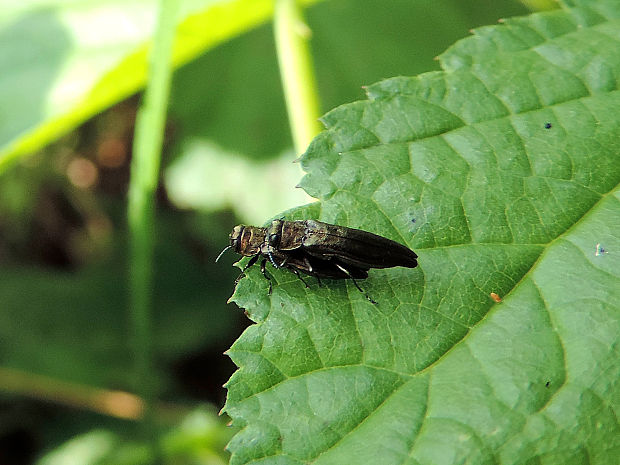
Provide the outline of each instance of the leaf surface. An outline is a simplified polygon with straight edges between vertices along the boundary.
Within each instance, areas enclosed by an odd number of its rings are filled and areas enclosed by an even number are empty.
[[[231,442],[232,464],[344,464],[348,463],[421,464],[485,463],[610,464],[620,453],[619,408],[620,262],[620,135],[620,80],[620,6],[616,1],[583,1],[567,3],[563,10],[507,20],[503,25],[479,29],[469,38],[455,44],[440,59],[444,71],[383,81],[368,88],[369,100],[338,107],[323,118],[328,129],[315,139],[301,161],[306,173],[301,186],[321,202],[286,213],[286,219],[315,218],[384,235],[411,247],[420,255],[417,269],[372,270],[361,285],[379,304],[371,305],[350,281],[327,281],[320,287],[312,277],[309,290],[290,272],[270,270],[275,283],[271,297],[259,270],[250,269],[232,298],[257,323],[246,330],[228,352],[240,369],[231,377],[225,409],[242,429]],[[503,299],[499,303],[490,298],[492,291]]]

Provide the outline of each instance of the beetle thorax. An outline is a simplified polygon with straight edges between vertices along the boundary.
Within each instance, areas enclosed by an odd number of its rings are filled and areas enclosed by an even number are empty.
[[[267,229],[266,240],[268,245],[273,248],[278,248],[282,237],[282,229],[284,221],[282,220],[274,220],[271,224]]]

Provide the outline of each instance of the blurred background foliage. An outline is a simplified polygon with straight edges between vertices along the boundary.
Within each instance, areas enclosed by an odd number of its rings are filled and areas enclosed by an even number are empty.
[[[0,173],[0,464],[149,463],[148,452],[138,438],[131,408],[134,397],[106,410],[99,395],[131,390],[133,374],[127,306],[127,246],[125,208],[134,118],[140,95],[134,95],[119,102],[34,153],[21,154]],[[226,463],[225,444],[233,433],[216,414],[226,395],[222,387],[235,367],[223,353],[248,323],[240,310],[227,304],[237,272],[231,266],[233,253],[217,265],[212,260],[226,244],[231,226],[239,222],[260,224],[283,210],[311,200],[295,186],[301,176],[289,134],[270,22],[264,22],[250,29],[240,31],[179,67],[173,78],[157,216],[154,329],[157,369],[153,374],[162,404],[158,405],[164,454],[173,463]],[[450,0],[426,1],[328,0],[316,3],[306,10],[323,112],[347,102],[365,98],[362,86],[388,77],[414,74],[439,69],[433,58],[475,26],[495,23],[499,18],[527,13],[522,4],[509,0]],[[116,30],[94,31],[104,35],[89,34],[88,23],[68,32],[59,20],[67,2],[40,0],[11,7],[12,16],[0,21],[0,63],[3,67],[28,70],[38,92],[25,92],[33,82],[15,78],[19,73],[0,79],[0,144],[5,147],[28,128],[28,121],[45,120],[45,115],[36,115],[52,88],[48,83],[62,75],[66,56],[81,66],[83,79],[89,82],[92,57],[71,54],[72,35],[84,33],[86,42],[105,48],[116,36]],[[107,2],[145,18],[140,39],[146,40],[152,25],[145,11],[153,2]],[[53,54],[58,74],[36,73],[38,60]],[[194,0],[190,6],[205,9],[222,2]],[[42,31],[52,32],[57,41],[52,45],[40,40]],[[97,12],[96,2],[84,2],[83,11]],[[67,85],[87,85],[74,78]],[[11,48],[18,38],[19,50]]]

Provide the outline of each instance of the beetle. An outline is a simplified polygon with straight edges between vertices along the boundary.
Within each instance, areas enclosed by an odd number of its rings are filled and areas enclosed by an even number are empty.
[[[242,277],[247,269],[252,266],[262,257],[260,268],[262,273],[269,281],[271,294],[271,281],[264,268],[268,259],[275,268],[286,268],[294,273],[308,286],[301,276],[299,272],[316,277],[320,282],[320,278],[341,279],[351,279],[355,285],[372,303],[376,303],[361,289],[356,280],[367,278],[369,268],[387,268],[399,266],[413,268],[417,266],[417,255],[409,248],[393,240],[366,231],[326,223],[314,220],[287,221],[279,218],[266,227],[258,227],[242,225],[235,226],[229,237],[231,243],[217,256],[216,263],[224,252],[232,247],[239,255],[251,257],[237,281]]]

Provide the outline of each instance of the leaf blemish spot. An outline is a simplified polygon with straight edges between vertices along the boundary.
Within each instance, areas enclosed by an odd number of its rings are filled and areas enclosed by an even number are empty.
[[[546,122],[548,123],[545,123],[544,127],[546,128],[544,129],[548,129],[552,128],[552,124],[550,122]]]
[[[605,254],[608,253],[601,245],[602,244],[598,243],[596,245],[595,252],[595,256],[600,256]]]

